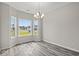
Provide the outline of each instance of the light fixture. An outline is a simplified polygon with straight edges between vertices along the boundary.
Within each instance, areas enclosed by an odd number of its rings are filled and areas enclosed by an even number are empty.
[[[41,7],[40,9],[40,3],[39,1],[38,6],[39,7],[36,11],[38,12],[35,14],[34,13],[34,17],[38,19],[39,17],[39,19],[43,19],[44,17],[44,13],[41,13],[41,9],[40,11]]]
[[[44,16],[44,14],[42,12],[41,18],[45,17]]]
[[[34,14],[34,17],[37,18],[41,18],[41,20],[44,16],[44,13],[36,12],[38,13]]]
[[[34,17],[37,17],[35,14]]]
[[[39,16],[40,15],[38,11],[36,15]]]

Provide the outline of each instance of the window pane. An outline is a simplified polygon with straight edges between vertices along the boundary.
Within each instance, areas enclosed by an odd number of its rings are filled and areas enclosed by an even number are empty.
[[[14,38],[15,37],[15,33],[16,23],[16,17],[12,16],[11,17],[11,28],[10,35],[11,33],[11,38]]]
[[[38,36],[38,20],[34,20],[33,23],[33,34],[34,36]]]
[[[23,19],[19,19],[18,22],[18,35],[21,37],[27,36],[31,36],[32,34],[32,20]]]

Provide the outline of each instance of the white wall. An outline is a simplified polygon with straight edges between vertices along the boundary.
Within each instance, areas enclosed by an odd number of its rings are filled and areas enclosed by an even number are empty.
[[[1,49],[7,48],[9,45],[9,33],[8,32],[9,28],[8,30],[9,20],[9,6],[5,4],[1,3],[0,4],[1,17],[0,21],[1,27],[0,28],[1,30],[0,35],[1,33],[0,37],[1,35],[0,39]]]
[[[0,51],[1,49],[1,3],[0,5]]]
[[[61,7],[47,14],[43,22],[44,22],[43,27],[43,35],[44,41],[46,41],[50,43],[58,45],[69,49],[74,50],[79,52],[79,3],[72,3],[68,5],[67,6]]]

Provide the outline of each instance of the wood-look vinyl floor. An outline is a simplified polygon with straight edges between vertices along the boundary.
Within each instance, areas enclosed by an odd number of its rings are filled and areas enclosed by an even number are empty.
[[[27,43],[15,46],[5,51],[1,54],[0,55],[3,56],[79,56],[79,53],[77,52],[72,51],[58,46],[56,45],[45,42],[31,42]]]

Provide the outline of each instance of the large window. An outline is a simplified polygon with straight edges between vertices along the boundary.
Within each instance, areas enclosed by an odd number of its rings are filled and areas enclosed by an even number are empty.
[[[33,34],[34,36],[38,36],[38,28],[39,30],[38,24],[38,20],[33,20]]]
[[[18,22],[18,33],[19,37],[30,36],[32,35],[32,20],[24,19],[19,19]]]
[[[12,16],[11,17],[11,31],[10,32],[11,38],[14,38],[16,35],[16,17]]]
[[[22,37],[33,36],[38,36],[39,32],[39,29],[38,31],[39,27],[38,24],[38,20],[22,19],[23,18],[21,18],[17,20],[18,19],[14,16],[11,16],[11,31],[10,32],[11,38],[14,38],[18,36],[18,37]]]

